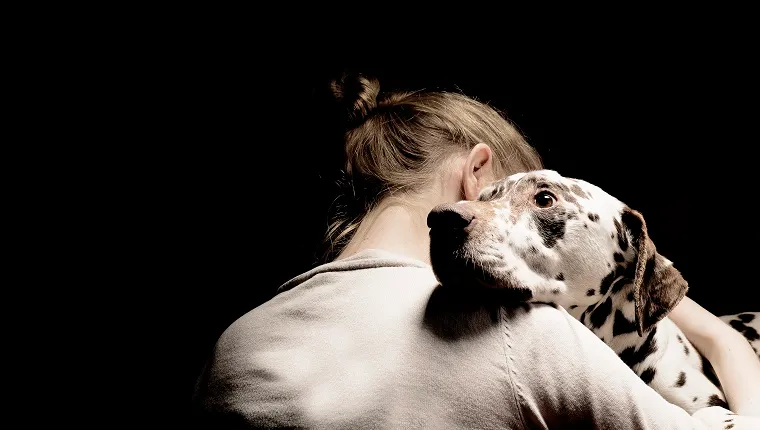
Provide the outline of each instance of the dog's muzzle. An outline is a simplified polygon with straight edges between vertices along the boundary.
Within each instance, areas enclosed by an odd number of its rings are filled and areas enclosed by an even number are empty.
[[[431,242],[430,253],[433,269],[440,282],[447,286],[472,286],[473,282],[477,282],[477,285],[495,289],[499,282],[492,277],[491,273],[478,265],[474,254],[478,252],[472,248],[471,237],[474,225],[477,221],[475,212],[466,204],[444,204],[436,207],[428,214],[427,223],[430,228],[430,238]]]
[[[430,229],[430,257],[434,273],[443,286],[447,287],[489,290],[497,290],[511,301],[528,301],[533,294],[529,290],[501,279],[496,279],[490,269],[478,262],[479,251],[473,236],[480,233],[476,230],[488,224],[481,224],[485,219],[478,219],[478,212],[466,203],[462,204],[446,204],[437,206],[428,214],[427,224]]]

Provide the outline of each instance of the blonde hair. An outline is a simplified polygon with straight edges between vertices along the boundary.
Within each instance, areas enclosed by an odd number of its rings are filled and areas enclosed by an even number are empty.
[[[433,92],[397,92],[380,95],[379,80],[366,76],[345,74],[331,83],[332,94],[341,106],[348,129],[344,134],[345,161],[342,193],[330,216],[330,221],[323,245],[327,249],[322,258],[328,261],[338,255],[350,240],[366,214],[387,196],[402,192],[415,192],[421,185],[429,183],[443,163],[453,155],[466,153],[478,143],[487,143],[493,151],[494,174],[498,177],[543,168],[540,157],[511,122],[490,106],[459,93],[437,91]]]

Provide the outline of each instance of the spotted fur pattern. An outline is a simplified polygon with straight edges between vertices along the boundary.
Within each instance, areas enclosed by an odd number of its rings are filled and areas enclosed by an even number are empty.
[[[486,187],[476,202],[462,202],[435,208],[428,219],[431,230],[431,261],[436,274],[443,285],[476,282],[485,287],[513,290],[520,299],[530,302],[548,302],[562,306],[612,348],[637,375],[666,399],[691,413],[712,406],[727,407],[724,395],[710,366],[667,315],[686,293],[687,284],[669,260],[659,254],[648,236],[642,215],[598,187],[581,180],[563,177],[554,171],[543,170],[513,175]],[[758,352],[759,313],[748,312],[722,318],[743,334]]]

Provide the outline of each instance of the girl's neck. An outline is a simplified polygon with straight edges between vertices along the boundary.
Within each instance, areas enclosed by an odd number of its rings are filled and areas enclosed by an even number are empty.
[[[427,215],[436,203],[424,200],[419,200],[413,205],[403,201],[392,201],[386,199],[366,215],[349,243],[340,254],[337,259],[346,258],[367,249],[380,249],[398,254],[430,264],[429,249],[429,229],[427,225]]]

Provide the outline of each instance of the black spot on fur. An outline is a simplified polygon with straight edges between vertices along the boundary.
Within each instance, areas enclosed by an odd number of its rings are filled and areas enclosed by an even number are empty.
[[[728,406],[726,402],[720,398],[717,394],[713,394],[708,398],[708,402],[707,402],[709,406],[719,406],[728,409]]]
[[[570,212],[572,213],[568,213],[568,217],[567,215],[568,220],[576,220],[578,219],[578,215],[574,213]]]
[[[608,292],[609,288],[614,280],[616,275],[615,271],[613,271],[606,275],[605,278],[601,281],[600,288],[600,294],[604,295]]]
[[[648,356],[657,351],[657,346],[654,339],[657,329],[656,325],[649,333],[646,339],[638,349],[633,346],[627,348],[620,353],[619,356],[629,367],[631,367],[644,361]]]
[[[542,239],[544,244],[547,248],[551,248],[555,246],[558,240],[563,239],[565,234],[566,220],[562,218],[565,214],[565,212],[559,213],[555,211],[540,210],[532,213],[533,218],[538,226],[538,231]]]
[[[685,355],[689,356],[688,355],[690,354],[690,350],[688,346],[688,345],[685,344],[683,338],[679,335],[681,334],[677,334],[676,337],[679,343],[681,343],[683,346]]]
[[[534,254],[538,253],[538,249],[534,246],[532,244],[529,248],[529,252]]]
[[[558,294],[560,293],[560,289],[557,288],[552,290],[552,294]]]
[[[584,228],[588,229],[588,225],[586,223],[582,224],[584,225]]]
[[[587,296],[593,296],[595,293],[596,292],[595,289],[588,289],[586,293]]]
[[[737,317],[745,324],[750,322],[754,319],[755,315],[753,314],[748,313],[738,314]]]
[[[598,222],[599,220],[599,216],[598,214],[588,213],[588,215],[587,215],[589,219],[590,220],[594,222]]]
[[[616,281],[613,281],[613,283],[611,291],[612,294],[615,294],[622,290],[625,285],[627,285],[622,278],[617,278],[618,275],[616,273]]]
[[[738,320],[733,320],[729,321],[729,324],[735,329],[740,332],[743,332],[746,327],[742,321],[737,319]]]
[[[619,263],[623,262],[625,259],[623,255],[623,254],[616,252],[613,255],[615,261]]]
[[[729,423],[733,422],[733,418],[729,418],[725,420],[724,423]]]
[[[615,313],[613,328],[613,336],[617,336],[621,334],[636,332],[637,326],[634,322],[627,319],[619,309]]]
[[[760,339],[760,336],[757,331],[753,328],[745,325],[742,321],[737,319],[738,320],[732,320],[728,323],[735,329],[744,335],[744,337],[750,341],[754,341]]]
[[[669,309],[662,307],[651,313],[649,317],[658,322],[661,318],[662,320],[663,315],[667,313]]]
[[[649,367],[645,370],[644,370],[640,376],[641,379],[647,384],[651,383],[656,373],[655,369],[651,367]]]
[[[570,188],[571,191],[576,195],[582,198],[588,198],[588,196],[579,185],[575,184],[573,184]]]
[[[572,305],[568,308],[570,309],[574,309],[578,307],[578,305]]]
[[[711,363],[706,359],[703,356],[699,355],[702,365],[702,372],[708,379],[712,383],[717,387],[721,386],[718,378]]]
[[[562,195],[565,200],[570,203],[577,204],[577,199],[572,195],[567,193],[563,193]],[[575,217],[571,219],[576,219],[576,217]]]
[[[619,236],[618,239],[618,244],[621,250],[624,252],[627,250],[628,246],[628,242],[625,236]]]
[[[685,385],[686,381],[686,375],[684,371],[680,372],[677,380],[674,385],[676,386],[674,387],[682,387]]]
[[[627,300],[633,302],[634,300],[634,292],[632,291],[630,292],[629,292],[627,296]]]
[[[577,203],[576,197],[571,191],[570,187],[569,187],[563,183],[552,182],[551,185],[541,184],[537,188],[552,188],[552,186],[557,193],[566,201],[572,203]]]
[[[598,328],[602,326],[610,315],[612,308],[612,300],[609,296],[603,303],[597,306],[591,314],[589,319],[591,323],[594,328]]]
[[[729,430],[734,427],[734,425],[732,422],[731,424],[727,424],[725,428],[727,430]]]
[[[698,397],[694,396],[696,397],[693,397],[692,401],[695,402],[698,400]]]
[[[587,307],[582,314],[580,320],[584,325],[585,323],[585,319],[587,315],[591,313],[594,309],[595,304],[592,304]]]
[[[760,335],[758,333],[754,328],[747,326],[744,332],[743,333],[745,337],[746,338],[750,341],[755,341],[760,339]]]
[[[561,281],[565,279],[563,273],[560,272],[556,277],[556,281],[557,280]]]
[[[628,249],[628,242],[624,233],[623,228],[621,224],[617,219],[613,219],[616,228],[619,248],[624,252]]]

